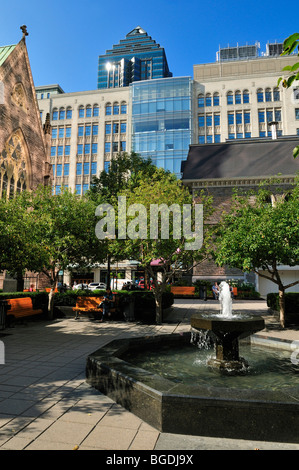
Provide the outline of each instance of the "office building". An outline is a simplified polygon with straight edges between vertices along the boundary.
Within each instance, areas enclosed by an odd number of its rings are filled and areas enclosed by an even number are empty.
[[[98,63],[98,78],[97,89],[125,87],[134,82],[139,81],[169,77],[173,76],[168,67],[165,50],[154,40],[139,26],[127,34],[125,39],[122,40],[110,50],[107,50],[105,54],[99,56]]]
[[[277,137],[299,134],[299,95],[295,86],[287,89],[277,85],[278,78],[283,74],[282,70],[284,66],[296,63],[298,58],[294,56],[278,56],[282,49],[282,44],[268,43],[265,54],[259,52],[259,43],[251,46],[220,48],[217,54],[217,60],[213,63],[194,65],[194,143],[205,144],[223,142],[236,139],[265,138],[272,136],[271,122],[276,121]]]

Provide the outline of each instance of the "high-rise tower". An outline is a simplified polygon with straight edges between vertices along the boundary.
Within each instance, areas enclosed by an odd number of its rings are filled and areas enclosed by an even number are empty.
[[[99,56],[98,67],[98,80],[97,89],[124,87],[135,81],[172,77],[172,73],[169,70],[164,48],[160,47],[140,26],[138,26],[127,34],[125,39],[122,40],[110,50],[107,50],[105,55]]]

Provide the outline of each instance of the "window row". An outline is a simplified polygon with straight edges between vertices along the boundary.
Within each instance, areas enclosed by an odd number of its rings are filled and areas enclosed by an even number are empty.
[[[280,101],[280,91],[277,87],[272,90],[271,88],[266,88],[265,90],[261,89],[261,88],[257,90],[257,102],[265,102]]]
[[[77,155],[87,155],[91,153],[93,154],[97,154],[98,152],[98,144],[96,143],[89,144],[89,143],[87,144],[78,144],[77,147]]]
[[[66,138],[70,138],[71,136],[71,127],[52,127],[52,131],[51,135],[52,139],[56,139],[57,138],[61,139],[65,137]]]
[[[127,130],[127,123],[125,122],[120,122],[122,123],[116,122],[112,123],[106,123],[105,126],[105,135],[110,135],[111,133],[116,134],[120,134],[118,133],[125,134]]]
[[[111,149],[113,153],[121,151],[126,151],[126,141],[123,141],[119,142],[105,142],[105,153],[110,153],[111,151]]]
[[[199,94],[198,97],[198,107],[202,107],[207,106],[207,107],[212,106],[219,106],[220,104],[220,98],[219,93],[214,93],[213,95],[209,93],[205,94],[207,95],[201,94]]]
[[[57,154],[57,156],[61,156],[65,155],[66,156],[70,156],[70,145],[64,145],[66,146],[60,145],[58,146],[51,146],[51,157],[55,157]]]
[[[249,111],[245,111],[243,112],[239,112],[233,113],[235,112],[229,112],[228,115],[228,125],[241,124],[250,124],[251,120],[250,112]]]
[[[53,121],[58,120],[72,119],[72,109],[71,107],[67,107],[67,108],[62,107],[58,109],[56,108],[54,108],[52,112],[52,119]]]
[[[55,178],[55,176],[59,177],[64,176],[69,176],[69,163],[64,163],[66,164],[56,164],[58,165],[53,164],[52,167],[53,174],[53,178]]]
[[[258,122],[261,123],[270,122],[274,121],[281,122],[281,109],[269,109],[265,110],[258,110]]]
[[[86,162],[82,163],[80,162],[76,164],[76,174],[77,176],[86,175],[95,175],[97,171],[97,162],[93,162],[89,163],[90,162]]]
[[[96,124],[86,124],[85,126],[83,125],[79,125],[78,128],[78,137],[89,136],[94,135],[92,136],[97,136],[98,134],[98,125]]]
[[[198,118],[198,125],[200,128],[205,127],[212,127],[214,123],[214,126],[220,126],[220,114],[207,114],[205,115],[199,115]]]
[[[89,189],[89,184],[85,184],[81,185],[82,184],[76,184],[75,189],[76,194],[81,195],[86,193]]]
[[[108,115],[112,115],[126,114],[127,112],[127,106],[126,102],[122,102],[120,105],[118,102],[116,102],[112,104],[111,103],[107,103],[105,107],[105,114]]]

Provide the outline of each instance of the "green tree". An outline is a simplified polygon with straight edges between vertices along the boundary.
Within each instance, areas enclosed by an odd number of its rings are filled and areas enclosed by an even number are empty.
[[[111,248],[116,254],[124,259],[131,259],[138,260],[145,270],[147,278],[153,279],[153,289],[156,305],[156,324],[162,323],[162,297],[167,285],[171,283],[176,272],[193,265],[194,260],[203,256],[202,237],[203,220],[201,212],[195,217],[192,197],[187,188],[172,174],[156,168],[155,173],[139,180],[139,184],[135,186],[132,192],[130,187],[118,194],[118,198],[125,198],[125,204],[120,211],[119,206],[120,199],[112,201],[115,209],[117,208],[116,227],[117,237],[112,243]],[[193,229],[197,220],[197,232]],[[186,215],[191,208],[190,214]]]
[[[67,189],[63,189],[59,195],[52,196],[50,187],[44,187],[29,195],[30,208],[29,212],[32,236],[36,241],[36,255],[35,270],[43,273],[48,277],[51,287],[48,308],[49,317],[52,318],[53,312],[53,293],[57,285],[59,271],[91,265],[93,262],[101,260],[101,255],[105,256],[104,243],[98,240],[95,235],[95,203],[86,197],[79,197]],[[29,262],[27,268],[32,269]]]
[[[261,188],[255,193],[247,196],[235,195],[230,213],[223,215],[219,225],[213,253],[216,264],[221,266],[226,265],[240,269],[246,272],[254,272],[278,285],[280,312],[280,326],[285,327],[285,290],[299,283],[299,280],[285,285],[279,270],[279,265],[287,265],[294,266],[299,264],[299,185],[297,180],[296,187],[288,194],[283,193],[275,197],[265,188]],[[268,201],[272,198],[272,203]]]

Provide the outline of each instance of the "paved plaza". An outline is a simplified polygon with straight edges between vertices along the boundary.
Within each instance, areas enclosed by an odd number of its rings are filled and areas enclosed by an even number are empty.
[[[271,450],[299,450],[299,444],[260,442],[161,433],[104,395],[89,386],[85,381],[85,363],[88,355],[113,340],[133,336],[140,336],[190,331],[190,316],[197,311],[203,309],[218,309],[218,302],[195,300],[176,300],[169,317],[171,321],[158,325],[148,325],[131,322],[115,322],[99,323],[83,318],[76,321],[70,311],[64,318],[50,322],[37,320],[16,324],[14,328],[8,328],[2,331],[1,339],[5,348],[5,363],[0,365],[0,450],[127,450],[134,451],[145,450],[149,451],[174,450]],[[282,341],[299,340],[299,330],[280,330],[268,312],[265,301],[235,301],[234,310],[259,313],[265,317],[267,327],[259,334],[266,339],[270,337]]]

